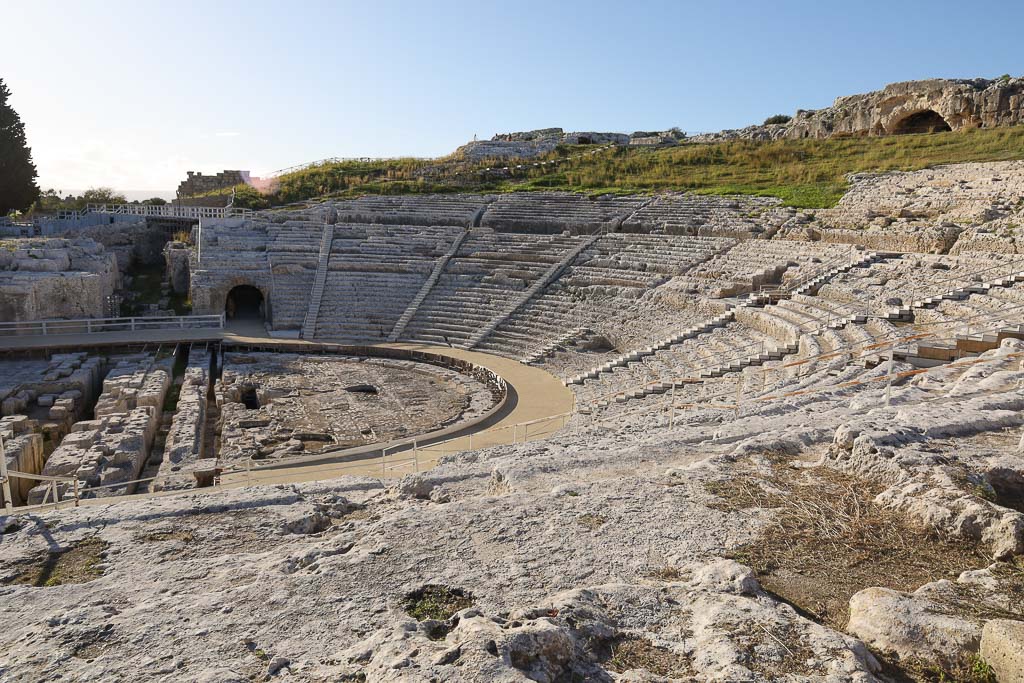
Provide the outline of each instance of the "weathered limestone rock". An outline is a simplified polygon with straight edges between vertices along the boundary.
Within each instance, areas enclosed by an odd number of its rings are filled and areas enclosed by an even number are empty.
[[[170,385],[170,368],[167,360],[156,362],[148,353],[119,357],[103,382],[103,393],[99,396],[94,409],[96,419],[69,425],[70,433],[50,455],[42,471],[45,475],[74,477],[79,479],[82,487],[109,485],[136,479],[145,465],[159,425],[165,396]],[[29,495],[29,503],[40,503],[46,493],[46,485],[34,487]],[[130,492],[135,486],[103,489],[95,494],[101,496]],[[62,496],[67,487],[61,485]]]
[[[857,593],[850,599],[850,616],[847,628],[849,632],[879,650],[897,654],[901,660],[917,659],[938,663],[947,668],[952,668],[960,664],[966,652],[977,652],[981,638],[981,627],[961,618],[941,613],[941,608],[932,603],[885,588],[868,588]]]
[[[107,300],[118,284],[118,272],[114,256],[104,251],[103,247],[90,239],[27,238],[21,239],[0,240],[0,321],[17,322],[55,318],[77,318],[100,317],[107,315]]]
[[[937,79],[901,82],[888,85],[880,91],[837,98],[832,107],[815,111],[798,111],[785,128],[784,136],[790,138],[824,138],[838,133],[883,135],[910,132],[935,132],[939,130],[1016,125],[1024,121],[1024,78],[1010,78],[995,80],[980,79],[966,80]]]
[[[166,278],[174,292],[180,294],[187,294],[189,290],[189,260],[190,256],[187,245],[181,242],[170,242],[164,247],[165,268]]]
[[[884,588],[868,588],[857,593],[850,599],[850,615],[847,631],[878,650],[893,655],[900,660],[917,660],[938,665],[950,671],[965,670],[978,653],[996,671],[999,681],[1016,681],[1021,671],[1024,622],[1024,607],[1019,600],[1019,580],[1012,565],[995,564],[987,568],[963,572],[955,581],[941,580],[926,584],[912,593],[904,593]]]
[[[798,110],[788,123],[750,126],[739,130],[729,130],[692,137],[693,142],[712,142],[738,138],[758,140],[825,138],[835,135],[884,135],[908,133],[921,133],[1015,125],[1024,121],[1024,78],[1002,78],[993,80],[979,79],[934,79],[893,83],[878,91],[837,98],[832,106],[821,110]]]
[[[986,623],[982,631],[981,644],[981,655],[984,660],[993,670],[998,681],[1024,681],[1024,621],[1019,621],[1004,619],[995,619]]]
[[[209,387],[208,369],[211,357],[207,354],[195,354],[189,361],[184,373],[176,411],[166,438],[163,457],[158,474],[162,478],[153,483],[153,490],[160,490],[192,487],[196,481],[192,473],[203,457],[207,408],[207,394]]]
[[[495,135],[490,141],[474,141],[460,147],[454,152],[453,156],[474,161],[490,159],[532,158],[552,151],[560,144],[609,144],[625,145],[630,144],[631,138],[628,134],[612,133],[584,132],[566,133],[559,127],[530,131]]]

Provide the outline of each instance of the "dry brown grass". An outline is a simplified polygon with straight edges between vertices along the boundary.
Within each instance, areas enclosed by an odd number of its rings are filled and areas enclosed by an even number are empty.
[[[848,616],[848,601],[853,594],[870,586],[883,586],[909,592],[928,582],[944,578],[954,578],[964,570],[986,565],[989,561],[980,548],[964,542],[942,537],[896,512],[873,503],[878,485],[825,467],[797,470],[786,465],[784,456],[769,455],[773,473],[762,478],[750,471],[708,487],[720,500],[716,504],[723,509],[774,508],[774,515],[757,540],[736,550],[732,557],[754,568],[763,586],[811,617],[834,628],[844,629]]]
[[[599,529],[606,522],[606,518],[597,514],[585,513],[576,518],[576,520],[579,525],[591,531]]]
[[[610,645],[610,655],[603,665],[608,669],[617,673],[623,673],[630,670],[644,669],[655,675],[668,677],[690,675],[692,672],[687,659],[666,649],[658,647],[645,638],[634,636],[624,636]]]

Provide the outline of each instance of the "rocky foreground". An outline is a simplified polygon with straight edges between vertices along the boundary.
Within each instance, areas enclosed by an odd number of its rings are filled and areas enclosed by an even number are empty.
[[[891,408],[882,407],[877,392],[789,407],[792,421],[822,415],[816,433],[773,416],[778,432],[765,429],[765,415],[742,414],[723,429],[698,416],[675,432],[653,429],[629,438],[580,424],[552,440],[456,455],[429,473],[394,481],[350,478],[327,482],[198,493],[0,519],[0,619],[0,680],[178,680],[427,681],[800,680],[815,681],[936,680],[927,672],[982,672],[986,680],[1021,680],[1024,515],[1010,508],[1004,483],[1024,471],[1012,428],[1020,422],[1009,406],[1021,401],[1020,343],[1010,340],[965,372],[947,370],[897,387]],[[821,434],[844,415],[830,442]],[[915,420],[932,422],[932,432],[917,431]]]

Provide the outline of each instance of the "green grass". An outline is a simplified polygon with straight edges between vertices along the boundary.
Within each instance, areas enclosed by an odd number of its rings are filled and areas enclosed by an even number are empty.
[[[576,191],[594,195],[683,190],[716,195],[741,194],[779,197],[785,205],[803,208],[833,207],[848,187],[848,173],[916,170],[942,164],[1024,159],[1024,126],[932,134],[879,137],[851,137],[763,142],[740,140],[708,144],[688,144],[665,148],[616,148],[596,155],[568,158],[591,147],[563,145],[537,160],[562,159],[557,166],[514,168],[516,162],[496,161],[472,163],[454,158],[433,161],[412,159],[372,162],[353,161],[321,164],[280,176],[277,190],[265,196],[246,186],[236,188],[236,206],[263,208],[325,196],[344,198],[368,194],[408,194],[450,192]],[[484,173],[485,168],[509,165],[511,171]]]

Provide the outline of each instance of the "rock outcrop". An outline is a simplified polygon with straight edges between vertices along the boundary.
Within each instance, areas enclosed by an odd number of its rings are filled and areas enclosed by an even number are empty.
[[[931,132],[1016,125],[1024,122],[1024,78],[1002,77],[998,79],[933,79],[892,83],[877,91],[840,97],[828,108],[817,110],[798,110],[789,122],[780,124],[758,125],[695,136],[689,141],[712,142],[731,139],[774,140],[778,139],[827,138],[836,135],[884,135]]]
[[[0,241],[0,322],[18,322],[57,318],[79,318],[102,317],[107,314],[108,300],[118,283],[117,259],[100,244],[87,238],[66,239],[30,238]]]
[[[1024,122],[1024,78],[1003,78],[995,80],[978,79],[966,80],[931,79],[890,84],[880,91],[837,98],[832,107],[815,111],[798,111],[785,128],[783,138],[823,138],[842,133],[879,135],[936,132],[947,130],[1015,125]]]

